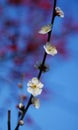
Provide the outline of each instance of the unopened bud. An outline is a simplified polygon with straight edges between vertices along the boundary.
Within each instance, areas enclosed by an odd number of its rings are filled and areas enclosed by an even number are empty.
[[[22,120],[20,120],[19,123],[19,125],[24,125],[24,121]]]
[[[19,109],[22,109],[24,106],[21,102],[19,105]]]

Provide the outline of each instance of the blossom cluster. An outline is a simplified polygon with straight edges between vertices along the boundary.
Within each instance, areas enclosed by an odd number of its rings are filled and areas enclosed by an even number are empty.
[[[35,98],[35,96],[37,96],[41,94],[42,90],[44,85],[43,84],[37,77],[34,77],[30,80],[29,81],[27,84],[27,91],[31,94],[33,95],[32,101],[31,101],[33,105],[37,108],[39,108],[40,104],[39,103],[39,99]],[[57,50],[56,47],[49,42],[47,42],[43,47],[46,54],[48,54],[52,56],[55,56],[57,54]],[[38,32],[40,34],[45,34],[49,33],[52,29],[52,24],[48,24],[48,25],[42,27]],[[64,12],[58,7],[56,7],[55,10],[55,16],[64,17]]]
[[[31,100],[31,104],[36,108],[38,109],[40,106],[40,102],[38,98],[35,97],[39,95],[42,93],[42,92],[44,85],[40,80],[41,79],[37,77],[33,77],[32,79],[28,81],[27,86],[27,90],[32,96]],[[43,47],[46,55],[48,55],[55,56],[57,53],[58,52],[56,46],[55,46],[48,41],[47,41],[45,45]],[[53,25],[52,24],[48,24],[48,25],[42,27],[38,32],[40,34],[46,34],[52,31],[52,27]],[[54,15],[57,16],[64,18],[62,17],[64,17],[64,13],[59,7],[55,7],[55,11]],[[42,65],[41,63],[38,67],[39,70],[40,68],[40,72],[43,67],[46,72],[47,67],[46,67],[44,63],[42,67]],[[18,106],[20,110],[24,110],[24,108],[23,104],[19,104],[19,106]],[[21,125],[23,125],[24,123],[21,119],[19,123]],[[21,89],[21,85],[19,85],[20,87]],[[43,73],[43,70],[42,71]]]

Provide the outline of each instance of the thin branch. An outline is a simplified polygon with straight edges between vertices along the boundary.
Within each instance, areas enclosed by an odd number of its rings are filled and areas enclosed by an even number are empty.
[[[33,96],[34,95],[31,95],[27,105],[25,108],[25,109],[19,121],[18,122],[16,127],[15,130],[19,130],[18,129],[20,125],[19,122],[21,119],[22,121],[28,109],[31,104],[31,100]],[[47,53],[45,52],[44,51],[43,61],[42,59],[41,70],[40,68],[39,73],[37,77],[38,77],[39,80],[43,71],[42,69],[45,63],[46,57],[47,57]],[[56,4],[56,0],[54,0],[53,14],[52,17],[51,22],[53,28],[53,26],[55,15],[55,10]],[[50,42],[51,36],[51,34],[52,30],[48,33],[48,37],[47,42]]]
[[[53,28],[54,21],[55,17],[55,9],[57,0],[54,0],[54,4],[52,17],[51,21],[52,27]],[[47,42],[50,42],[52,30],[48,33],[48,38]]]
[[[54,0],[54,4],[52,17],[51,21],[52,27],[53,29],[53,25],[55,16],[55,10],[56,4],[56,0]],[[44,51],[44,56],[42,62],[41,68],[44,68],[42,67],[44,66],[47,55],[46,51],[45,53]],[[48,33],[48,37],[47,42],[50,42],[52,30]],[[40,69],[38,76],[38,79],[40,79],[42,73],[42,69]]]
[[[11,112],[12,111],[8,110],[8,130],[11,130]]]
[[[38,75],[38,79],[40,79],[42,73],[42,69],[45,63],[46,58],[47,54],[48,53],[44,52],[44,56],[42,61],[41,68]]]
[[[18,122],[16,127],[15,130],[18,130],[19,126],[20,126],[19,122],[21,119],[22,121],[28,109],[31,104],[31,100],[33,96],[34,95],[31,95],[27,105],[23,112],[23,113],[19,121]]]

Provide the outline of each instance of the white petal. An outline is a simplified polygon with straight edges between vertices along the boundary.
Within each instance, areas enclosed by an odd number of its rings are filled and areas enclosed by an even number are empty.
[[[35,88],[35,92],[33,89],[32,95],[35,96],[40,95],[42,91],[42,89],[37,88],[36,90]]]
[[[32,85],[32,81],[29,81],[27,84],[27,86],[31,86]]]
[[[57,49],[55,48],[56,47],[50,44],[46,44],[45,46],[44,44],[44,48],[47,54],[49,54],[53,56],[56,54],[57,54]]]
[[[34,89],[30,87],[29,88],[28,86],[27,91],[33,95],[34,96],[40,95],[42,91],[42,89],[38,88]]]
[[[41,88],[37,88],[34,93],[37,95],[40,95],[42,91],[42,89]]]
[[[45,26],[44,25],[38,33],[43,34],[45,34],[51,31],[52,27],[52,24],[48,24],[50,25]]]
[[[33,92],[33,90],[30,86],[29,88],[28,86],[27,91],[32,94]]]
[[[32,100],[32,104],[33,104],[35,108],[39,109],[40,105],[40,102],[38,98],[33,97]]]
[[[35,108],[39,109],[40,105],[39,99],[37,99],[35,100],[33,106],[34,104]]]
[[[37,86],[39,87],[37,88],[43,88],[44,85],[40,82],[39,82]]]
[[[32,77],[32,83],[37,85],[38,83],[38,79],[34,77],[33,79]]]

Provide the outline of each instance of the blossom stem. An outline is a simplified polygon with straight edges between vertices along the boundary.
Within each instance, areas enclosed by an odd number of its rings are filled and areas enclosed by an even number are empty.
[[[41,68],[38,75],[38,78],[39,80],[43,71],[42,69],[45,63],[46,57],[47,57],[47,53],[45,51],[44,54],[42,62],[41,67]],[[26,106],[24,111],[20,119],[20,120],[24,120],[23,119],[28,109],[31,104],[31,100],[33,96],[34,95],[31,95],[28,102],[27,106]],[[55,15],[55,10],[56,4],[56,0],[54,0],[54,2],[53,13],[51,23],[53,28],[53,26]],[[51,34],[52,30],[48,33],[48,37],[47,42],[50,42],[51,36]],[[15,130],[19,130],[18,129],[20,125],[19,122],[19,120],[15,129]]]

